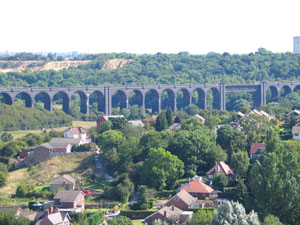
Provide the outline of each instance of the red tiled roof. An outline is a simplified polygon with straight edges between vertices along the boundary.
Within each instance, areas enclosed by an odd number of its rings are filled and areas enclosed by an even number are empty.
[[[210,193],[214,191],[214,189],[200,181],[192,180],[190,181],[184,186],[180,189],[180,191],[185,190],[190,193]]]
[[[254,143],[251,145],[250,154],[255,154],[260,150],[264,148],[265,148],[266,145],[262,143]]]
[[[77,134],[81,134],[79,133],[83,134],[81,133],[86,133],[86,132],[83,128],[71,127],[70,129],[72,133]]]
[[[215,173],[224,173],[226,175],[232,174],[233,172],[229,166],[224,162],[221,161],[221,162],[216,163],[214,167],[212,168],[207,172],[206,173],[207,175],[210,174],[215,171],[216,168],[218,168],[218,171]]]

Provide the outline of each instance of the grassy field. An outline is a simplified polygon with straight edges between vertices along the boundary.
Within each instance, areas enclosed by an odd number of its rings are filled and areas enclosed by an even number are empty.
[[[14,139],[16,139],[24,136],[28,134],[28,133],[32,133],[37,134],[42,133],[42,130],[20,130],[16,131],[12,131],[8,132],[8,133],[12,134]],[[82,127],[86,130],[96,126],[96,122],[94,121],[73,121],[72,127]],[[47,131],[54,130],[59,131],[63,131],[68,128],[66,127],[60,127],[56,128],[52,128],[46,129]]]
[[[63,174],[67,174],[81,178],[83,182],[88,184],[92,181],[86,178],[90,178],[95,172],[95,168],[94,159],[95,155],[92,153],[88,153],[84,154],[80,154],[76,155],[64,156],[55,157],[49,160],[33,166],[16,170],[9,173],[8,180],[6,187],[0,189],[0,205],[3,199],[5,201],[15,194],[17,186],[22,183],[33,184],[35,189],[41,189],[49,187],[49,182],[54,178]]]
[[[132,221],[133,225],[142,225],[145,224],[141,221]]]

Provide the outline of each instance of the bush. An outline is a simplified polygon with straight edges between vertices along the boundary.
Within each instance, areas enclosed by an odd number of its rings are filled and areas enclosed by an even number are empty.
[[[102,212],[96,212],[98,213],[94,213],[89,216],[88,215],[88,219],[89,225],[97,225],[102,223],[104,219],[104,216]]]
[[[18,186],[16,192],[16,196],[20,198],[28,197],[33,191],[33,185],[27,184],[22,184]]]

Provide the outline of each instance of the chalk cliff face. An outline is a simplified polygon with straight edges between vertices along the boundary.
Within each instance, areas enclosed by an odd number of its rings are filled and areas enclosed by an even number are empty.
[[[86,60],[82,61],[54,61],[50,62],[42,61],[0,61],[0,72],[6,73],[7,72],[19,72],[24,70],[29,69],[33,71],[50,70],[55,70],[57,71],[66,68],[73,67],[77,67],[81,65],[87,64],[91,62],[90,60]]]
[[[11,72],[19,72],[23,71],[27,69],[34,71],[49,70],[54,70],[58,71],[63,69],[66,68],[73,67],[77,67],[81,65],[87,64],[91,62],[91,60],[85,60],[83,61],[53,61],[49,62],[45,61],[0,61],[0,72],[4,73]],[[128,63],[129,63],[133,60],[119,59],[110,59],[104,64],[101,70],[112,70],[117,69],[122,67]]]
[[[109,60],[103,65],[102,70],[112,70],[117,69],[122,67],[128,63],[129,63],[133,60],[119,59],[111,59]]]

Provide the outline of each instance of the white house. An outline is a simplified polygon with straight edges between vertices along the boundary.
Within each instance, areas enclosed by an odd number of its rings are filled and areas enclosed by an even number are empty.
[[[292,130],[293,138],[293,139],[298,140],[300,140],[300,126],[293,126]]]
[[[68,138],[81,139],[80,144],[86,144],[91,143],[91,140],[88,136],[87,138],[86,132],[83,128],[79,127],[80,128],[74,127],[71,127],[67,128],[64,132],[64,138]]]

